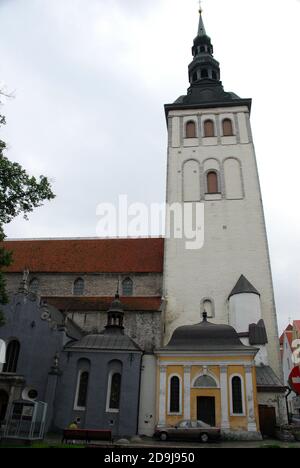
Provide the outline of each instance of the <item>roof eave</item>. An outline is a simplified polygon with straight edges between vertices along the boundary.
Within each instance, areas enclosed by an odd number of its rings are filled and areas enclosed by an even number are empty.
[[[181,110],[204,109],[210,108],[227,107],[234,107],[247,106],[249,110],[249,113],[251,113],[252,103],[252,98],[245,98],[247,99],[242,99],[234,101],[224,101],[206,102],[194,104],[183,104],[181,103],[165,104],[164,108],[165,110],[166,120],[168,120],[168,115],[171,110]]]

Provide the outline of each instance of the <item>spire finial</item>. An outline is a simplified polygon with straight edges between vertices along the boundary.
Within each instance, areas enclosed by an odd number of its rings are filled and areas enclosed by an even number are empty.
[[[199,0],[199,14],[201,15],[203,11],[202,6],[202,0]]]
[[[206,33],[203,21],[202,14],[203,11],[202,6],[202,2],[203,1],[199,0],[199,23],[198,32],[198,36],[205,36],[206,34]]]

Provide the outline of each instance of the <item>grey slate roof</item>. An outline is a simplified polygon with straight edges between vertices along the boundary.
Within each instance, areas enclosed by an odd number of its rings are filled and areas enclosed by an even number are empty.
[[[66,348],[70,348],[73,350],[102,350],[100,351],[108,350],[137,351],[141,351],[137,344],[126,335],[121,333],[104,333],[102,334],[92,334],[84,336],[81,340],[68,344]]]
[[[275,391],[273,390],[285,392],[285,388],[280,380],[276,375],[270,366],[258,366],[260,367],[256,367],[256,372],[257,384],[258,390],[263,391],[273,391]]]
[[[228,350],[243,351],[249,350],[247,351],[255,353],[256,349],[252,347],[246,346],[241,342],[237,333],[234,328],[228,325],[219,325],[208,322],[205,320],[199,324],[180,327],[176,329],[168,345],[162,350],[171,351],[202,351],[206,350],[217,351],[224,351]]]
[[[231,292],[229,296],[229,298],[234,295],[245,293],[251,293],[255,294],[260,295],[260,294],[257,290],[247,279],[244,275],[243,276],[242,274],[237,283]]]
[[[249,325],[249,341],[250,345],[264,345],[268,343],[267,333],[266,331],[265,324],[263,320],[261,320],[256,324],[254,323]]]

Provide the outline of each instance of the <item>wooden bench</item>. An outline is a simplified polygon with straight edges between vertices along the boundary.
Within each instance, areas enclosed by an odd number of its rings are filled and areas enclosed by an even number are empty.
[[[104,441],[113,442],[112,434],[112,430],[99,430],[77,429],[65,429],[63,432],[62,443],[66,443],[69,441],[85,441],[87,444],[93,441]]]

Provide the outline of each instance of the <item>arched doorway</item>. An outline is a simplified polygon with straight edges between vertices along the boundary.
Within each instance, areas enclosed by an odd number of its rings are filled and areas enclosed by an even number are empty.
[[[0,390],[0,425],[2,421],[4,421],[6,414],[8,405],[9,397],[8,393],[6,391],[2,390]]]

